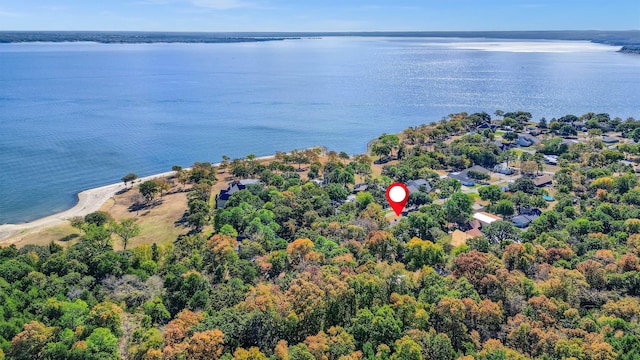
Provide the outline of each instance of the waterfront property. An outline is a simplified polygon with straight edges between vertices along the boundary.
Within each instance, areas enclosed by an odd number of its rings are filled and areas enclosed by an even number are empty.
[[[221,190],[219,194],[216,197],[216,208],[220,209],[224,207],[225,204],[233,194],[241,190],[245,190],[248,185],[257,184],[263,184],[259,179],[244,179],[239,181],[235,181],[229,184],[228,188]]]

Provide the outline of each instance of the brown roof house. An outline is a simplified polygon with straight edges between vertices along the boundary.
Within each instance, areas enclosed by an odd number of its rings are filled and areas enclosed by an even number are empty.
[[[544,175],[533,178],[533,180],[534,184],[538,187],[544,187],[552,184],[553,176],[549,174],[542,174]]]

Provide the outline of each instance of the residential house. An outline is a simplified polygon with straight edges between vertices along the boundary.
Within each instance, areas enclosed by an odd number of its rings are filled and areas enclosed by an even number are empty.
[[[469,186],[475,186],[476,180],[468,176],[468,172],[472,170],[474,171],[481,172],[487,174],[491,174],[491,171],[481,166],[476,165],[469,168],[459,172],[453,172],[448,174],[448,178],[453,178],[461,181],[462,185]]]
[[[483,233],[477,228],[473,228],[473,229],[466,231],[466,234],[469,238],[483,236]]]
[[[489,129],[495,132],[498,128],[498,125],[489,123],[490,122],[486,122],[484,123],[479,125],[474,129],[478,132],[481,132],[486,129]]]
[[[540,216],[542,212],[538,209],[532,209],[527,211],[523,211],[520,215],[513,217],[511,220],[514,225],[519,228],[524,228],[528,227],[531,222],[532,222]]]
[[[573,122],[572,124],[576,129],[578,131],[583,132],[587,132],[588,130],[585,123],[583,122]]]
[[[601,140],[606,144],[614,144],[619,142],[619,139],[612,137],[604,135],[602,135]]]
[[[540,143],[541,141],[539,138],[530,134],[519,134],[518,140],[515,142],[519,145],[525,147],[535,145]],[[528,144],[529,145],[524,145],[524,144]]]
[[[527,138],[521,136],[514,142],[519,146],[524,147],[528,147],[533,145],[534,143]]]
[[[365,191],[368,189],[368,185],[363,183],[359,184],[357,184],[354,186],[353,193],[358,193],[364,191]]]
[[[544,175],[533,178],[533,180],[534,184],[538,187],[545,187],[552,184],[553,176],[549,174],[542,174]]]
[[[424,189],[424,192],[428,193],[432,191],[432,188],[428,181],[424,179],[417,179],[415,180],[411,180],[406,183],[406,185],[408,189],[410,194],[419,192],[421,188]]]
[[[221,209],[219,208],[224,208],[225,204],[234,193],[246,189],[247,185],[258,184],[263,184],[259,179],[244,179],[239,181],[235,181],[229,184],[227,189],[223,189],[216,197],[216,208]]]
[[[451,234],[451,240],[450,242],[453,247],[456,247],[465,244],[467,240],[474,237],[483,236],[482,232],[477,229],[473,229],[466,232],[459,230],[454,230]]]
[[[482,227],[490,224],[496,221],[502,220],[502,217],[492,214],[485,212],[478,212],[473,214],[474,219],[479,221]]]
[[[494,167],[493,171],[500,174],[507,175],[511,175],[515,173],[516,169],[512,167],[507,166],[506,161],[502,163],[498,164]]]

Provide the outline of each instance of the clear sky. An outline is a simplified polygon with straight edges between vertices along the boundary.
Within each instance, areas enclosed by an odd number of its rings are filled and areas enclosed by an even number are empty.
[[[193,0],[0,0],[0,30],[129,30],[152,31],[400,31],[492,30],[617,30],[640,29],[640,0],[388,0]]]

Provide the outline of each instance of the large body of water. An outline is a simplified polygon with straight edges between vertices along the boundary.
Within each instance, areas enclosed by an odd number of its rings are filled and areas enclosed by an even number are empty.
[[[605,111],[616,117],[640,117],[640,56],[614,52],[619,48],[580,42],[402,38],[333,38],[230,44],[178,44],[128,45],[77,43],[0,44],[0,224],[27,221],[72,207],[78,191],[119,181],[125,173],[134,172],[141,176],[169,170],[173,164],[187,166],[196,161],[218,162],[223,154],[238,158],[253,152],[258,155],[318,145],[353,153],[364,152],[367,141],[384,132],[397,132],[409,126],[436,121],[451,113],[464,111],[527,110],[537,118]]]

